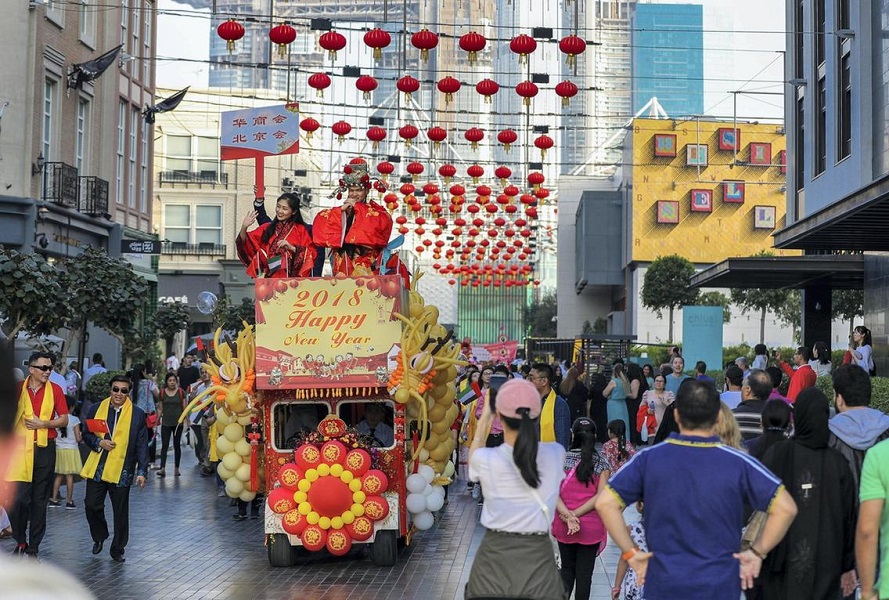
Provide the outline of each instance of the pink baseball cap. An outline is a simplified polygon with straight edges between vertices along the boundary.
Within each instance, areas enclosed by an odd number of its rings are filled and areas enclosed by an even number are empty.
[[[542,406],[542,399],[536,387],[530,381],[515,378],[505,382],[499,389],[496,396],[496,409],[502,416],[520,419],[519,409],[524,408],[529,409],[529,416],[533,419],[539,417]]]

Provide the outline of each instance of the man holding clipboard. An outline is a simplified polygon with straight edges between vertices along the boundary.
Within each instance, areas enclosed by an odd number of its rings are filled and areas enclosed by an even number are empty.
[[[144,488],[148,465],[148,433],[145,422],[145,413],[131,402],[129,395],[133,383],[125,376],[114,376],[110,383],[110,396],[99,403],[90,407],[85,417],[86,431],[83,436],[84,442],[93,450],[80,474],[86,480],[85,510],[93,542],[92,554],[98,554],[102,551],[104,542],[109,536],[108,526],[104,513],[104,503],[106,495],[110,497],[114,524],[114,534],[110,550],[111,558],[117,562],[125,562],[124,550],[128,541],[129,527],[128,510],[130,486],[134,482]]]

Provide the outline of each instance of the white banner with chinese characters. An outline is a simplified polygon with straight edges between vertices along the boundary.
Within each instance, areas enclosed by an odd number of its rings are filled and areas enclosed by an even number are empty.
[[[222,112],[221,123],[221,160],[244,159],[278,155],[293,154],[299,152],[299,103],[290,103],[283,105]]]

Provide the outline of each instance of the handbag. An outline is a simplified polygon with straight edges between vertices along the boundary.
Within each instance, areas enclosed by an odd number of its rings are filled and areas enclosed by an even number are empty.
[[[153,429],[157,424],[157,413],[151,413],[146,416],[146,427],[149,429]]]
[[[741,551],[749,550],[759,538],[764,528],[768,515],[765,511],[754,511],[750,517],[742,533],[741,542]]]

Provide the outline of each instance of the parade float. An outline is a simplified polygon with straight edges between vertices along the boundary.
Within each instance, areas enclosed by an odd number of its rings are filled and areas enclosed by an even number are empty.
[[[358,544],[370,544],[370,558],[378,565],[395,565],[399,543],[409,544],[414,533],[434,526],[434,513],[444,505],[444,488],[454,474],[452,425],[458,414],[455,385],[460,347],[438,320],[438,311],[413,290],[405,290],[400,275],[284,279],[260,279],[255,282],[257,323],[254,330],[246,325],[234,340],[218,332],[212,347],[204,349],[213,385],[194,399],[187,413],[214,404],[217,417],[213,442],[220,460],[218,471],[228,496],[249,502],[260,492],[266,496],[265,531],[269,562],[274,566],[293,566],[300,550],[344,555]],[[393,439],[379,439],[358,428],[369,405],[381,405]]]

